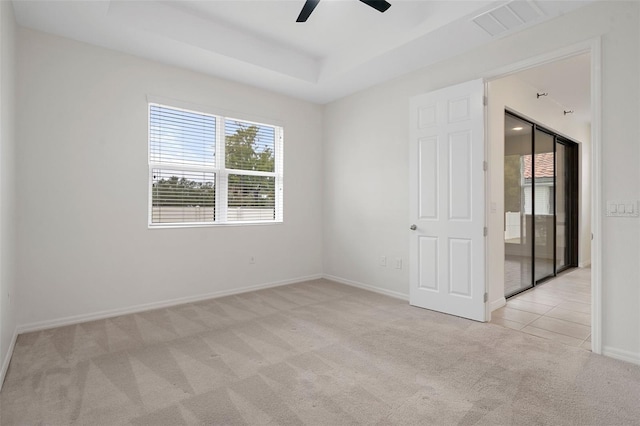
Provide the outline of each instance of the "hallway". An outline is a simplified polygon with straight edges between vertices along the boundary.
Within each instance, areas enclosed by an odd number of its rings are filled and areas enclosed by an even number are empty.
[[[492,312],[492,323],[517,330],[543,338],[557,341],[570,346],[591,350],[591,268],[576,268],[509,299],[505,307]]]

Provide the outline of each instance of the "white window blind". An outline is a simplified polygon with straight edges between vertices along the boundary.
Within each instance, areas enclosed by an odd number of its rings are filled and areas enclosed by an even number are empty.
[[[149,171],[150,175],[149,226],[184,226],[213,224],[282,222],[283,180],[282,144],[283,132],[281,127],[228,118],[151,103],[149,107]]]
[[[243,121],[226,119],[225,124],[225,157],[226,167],[234,170],[228,174],[228,206],[227,219],[232,222],[241,221],[275,220],[276,216],[275,148],[276,144],[276,129],[272,127],[259,125]],[[250,174],[242,174],[242,172],[258,172]]]
[[[186,171],[163,169],[152,169],[152,223],[171,223],[208,222],[215,221],[215,173],[209,172]]]
[[[216,118],[214,116],[150,104],[150,162],[155,163],[204,166],[215,166]]]
[[[225,125],[226,167],[230,169],[259,171],[266,172],[275,172],[275,129],[272,127],[262,126],[236,120],[226,120]]]

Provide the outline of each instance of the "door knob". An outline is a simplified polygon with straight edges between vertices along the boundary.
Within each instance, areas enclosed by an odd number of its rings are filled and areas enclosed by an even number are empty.
[[[418,227],[414,224],[413,223],[410,227],[410,230],[416,230],[417,228]]]

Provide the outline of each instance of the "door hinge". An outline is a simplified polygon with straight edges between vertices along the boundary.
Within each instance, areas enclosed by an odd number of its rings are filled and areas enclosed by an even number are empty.
[[[487,96],[483,96],[483,105],[486,106],[488,105],[488,100]]]
[[[486,171],[488,170],[488,165],[487,161],[483,161],[483,170]]]
[[[486,237],[488,234],[488,229],[489,228],[485,227],[483,229],[483,235]]]
[[[485,292],[484,295],[484,301],[485,303],[488,302],[488,293]]]

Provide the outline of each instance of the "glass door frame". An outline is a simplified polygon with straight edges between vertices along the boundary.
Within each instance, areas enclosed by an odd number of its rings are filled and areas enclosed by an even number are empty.
[[[557,151],[558,144],[565,146],[565,170],[567,170],[567,193],[565,196],[567,223],[567,243],[568,247],[567,252],[567,259],[564,265],[558,267],[556,263],[556,275],[568,269],[578,266],[578,259],[579,243],[578,239],[579,229],[579,186],[580,182],[579,169],[579,145],[575,142],[567,138],[560,135],[556,135],[555,146]],[[575,167],[567,167],[567,163],[574,163]],[[555,258],[557,261],[557,254]]]

